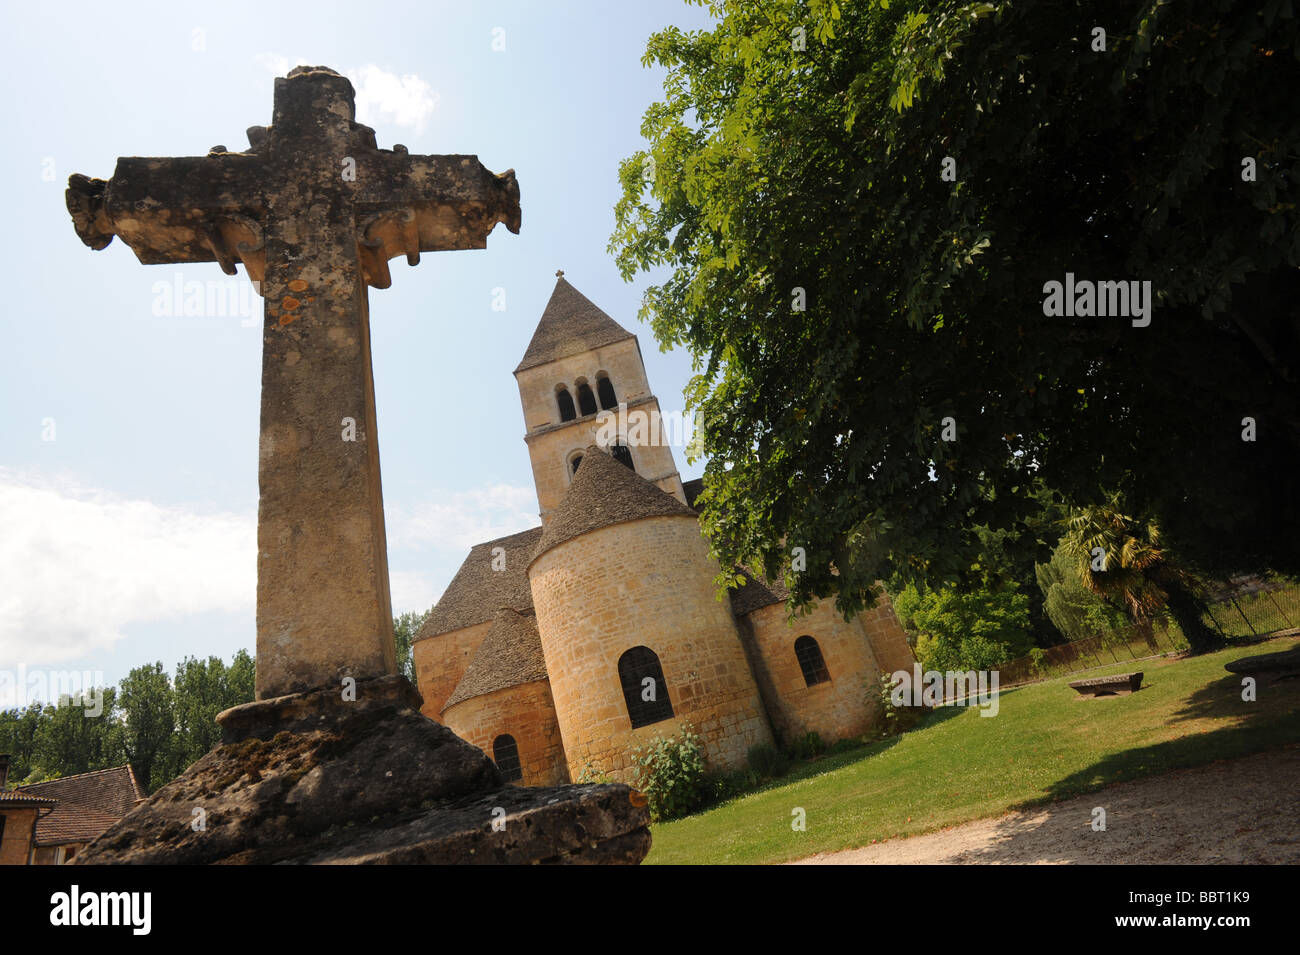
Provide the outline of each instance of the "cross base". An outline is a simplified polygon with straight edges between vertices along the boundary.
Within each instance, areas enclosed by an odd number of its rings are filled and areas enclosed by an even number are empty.
[[[101,836],[77,857],[76,864],[353,863],[407,864],[638,863],[649,850],[648,813],[641,796],[625,785],[577,785],[542,788],[509,787],[487,755],[418,712],[419,694],[403,676],[357,681],[355,701],[344,700],[338,688],[289,695],[232,708],[219,715],[224,741]]]

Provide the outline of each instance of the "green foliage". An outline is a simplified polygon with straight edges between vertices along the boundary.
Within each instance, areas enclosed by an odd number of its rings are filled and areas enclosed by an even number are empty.
[[[142,785],[152,792],[174,777],[174,735],[176,731],[175,701],[170,680],[160,662],[135,668],[120,683],[121,734],[122,748]]]
[[[893,696],[895,682],[892,675],[882,672],[874,689],[875,702],[882,716],[880,731],[882,737],[894,736],[907,731],[920,722],[926,711],[922,706],[896,705]]]
[[[580,784],[607,784],[612,782],[611,778],[607,773],[598,770],[589,763],[586,763],[577,781]]]
[[[704,752],[699,738],[688,724],[681,724],[678,734],[666,737],[656,737],[645,747],[634,750],[632,756],[636,773],[637,787],[646,795],[652,821],[660,821],[684,816],[700,806],[706,797]]]
[[[818,733],[813,730],[792,741],[788,747],[788,753],[791,758],[797,760],[806,760],[820,755],[825,752],[826,746]]]
[[[413,640],[429,611],[419,613],[407,611],[394,619],[393,625],[398,671],[405,676],[413,683],[417,682],[412,653]]]
[[[762,781],[760,776],[752,767],[730,772],[709,774],[706,778],[705,785],[706,800],[711,804],[719,803],[742,796],[758,788]]]
[[[789,757],[770,744],[761,744],[752,747],[748,750],[747,757],[749,767],[762,779],[770,779],[783,776],[789,771]]]
[[[953,587],[922,591],[910,583],[895,596],[894,605],[903,626],[914,639],[914,651],[924,670],[952,670],[991,669],[1000,663],[1027,654],[1030,648],[1027,626],[1028,599],[1014,587],[995,590],[976,588],[964,593]]]
[[[240,649],[228,667],[220,657],[211,656],[205,662],[189,656],[178,665],[172,689],[174,695],[175,741],[168,768],[168,779],[181,772],[217,744],[220,738],[220,730],[216,720],[217,713],[234,706],[252,701],[255,697],[255,664],[248,651]]]
[[[1206,610],[1199,581],[1167,547],[1157,522],[1149,516],[1138,516],[1129,511],[1123,493],[1114,491],[1103,500],[1074,510],[1067,516],[1060,546],[1073,564],[1083,586],[1125,609],[1132,620],[1144,624],[1165,611],[1174,618],[1193,653],[1204,653],[1222,646],[1222,637],[1208,628],[1201,618]]]
[[[1044,609],[1055,626],[1070,642],[1119,629],[1129,621],[1122,613],[1084,585],[1078,571],[1077,560],[1072,557],[1067,544],[1056,546],[1049,563],[1036,565],[1035,572],[1040,590],[1044,597]]]
[[[625,278],[651,273],[643,311],[663,347],[686,346],[697,362],[687,407],[700,413],[707,455],[701,518],[723,568],[745,565],[790,584],[795,607],[832,595],[848,614],[872,604],[876,582],[895,577],[934,589],[969,578],[984,546],[976,527],[1007,532],[1022,562],[1040,481],[1074,501],[1090,501],[1112,486],[1129,492],[1135,510],[1153,514],[1191,563],[1218,571],[1268,565],[1287,573],[1299,568],[1297,499],[1279,478],[1300,455],[1300,331],[1290,319],[1300,293],[1300,135],[1291,98],[1300,83],[1296,7],[1280,2],[1107,0],[1088,8],[1045,1],[841,3],[739,1],[713,4],[717,28],[690,33],[671,27],[650,36],[644,60],[667,70],[662,98],[643,115],[645,149],[623,162],[611,247]],[[1043,283],[1064,280],[1066,270],[1086,279],[1151,280],[1156,299],[1150,328],[1124,320],[1045,318]],[[1108,26],[1105,54],[1089,49],[1092,22]],[[1254,417],[1267,440],[1241,441],[1244,413]],[[790,546],[806,552],[807,571],[790,575]],[[1242,181],[1244,156],[1257,159],[1257,181]],[[957,181],[939,177],[943,158],[956,159]],[[955,419],[956,441],[941,439],[944,417]],[[790,40],[797,27],[807,32],[806,50]]]

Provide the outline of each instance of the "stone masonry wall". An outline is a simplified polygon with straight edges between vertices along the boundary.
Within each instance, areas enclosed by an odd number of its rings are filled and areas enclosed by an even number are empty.
[[[568,462],[573,452],[584,449],[596,441],[598,414],[562,424],[554,386],[564,383],[577,405],[577,381],[584,380],[596,391],[598,373],[607,373],[619,401],[627,404],[630,411],[659,412],[659,406],[650,391],[637,341],[630,339],[523,371],[516,375],[524,414],[531,464],[543,522],[564,497],[573,476]],[[685,503],[680,479],[667,441],[661,433],[656,444],[629,447],[637,473]]]
[[[899,620],[888,595],[883,593],[874,609],[861,616],[872,643],[873,651],[883,672],[891,673],[901,670],[911,671],[915,658],[906,633]]]
[[[632,781],[631,750],[655,737],[674,733],[682,722],[689,721],[702,738],[711,766],[724,769],[743,767],[749,747],[773,740],[729,607],[714,597],[713,578],[717,571],[693,516],[649,518],[596,530],[553,548],[532,563],[530,573],[538,624],[571,778],[580,778],[587,767],[621,781]],[[642,644],[658,654],[674,714],[672,719],[632,729],[616,664],[624,651]]]
[[[770,714],[777,737],[786,745],[810,732],[816,732],[825,743],[861,735],[873,729],[879,716],[874,694],[881,666],[873,647],[871,630],[880,626],[866,614],[846,623],[835,610],[831,601],[823,601],[809,615],[788,623],[784,603],[762,607],[748,615],[748,622],[755,639],[765,673],[775,693],[775,706]],[[795,640],[806,634],[818,642],[830,679],[808,687],[795,652]]]
[[[494,758],[493,744],[498,735],[509,734],[516,740],[523,776],[520,784],[527,786],[554,786],[570,782],[566,760],[549,684],[545,679],[491,692],[456,703],[443,714],[446,725],[461,738],[483,750],[490,758]]]
[[[491,626],[492,621],[488,620],[481,623],[418,641],[413,644],[412,651],[416,674],[417,688],[423,696],[422,714],[442,723],[441,709],[460,681]]]
[[[37,815],[36,808],[17,809],[11,806],[4,809],[5,823],[3,837],[0,841],[0,865],[27,865],[32,827]]]

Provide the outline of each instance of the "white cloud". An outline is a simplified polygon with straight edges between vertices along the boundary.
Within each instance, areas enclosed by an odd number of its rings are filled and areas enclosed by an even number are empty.
[[[423,548],[431,546],[463,555],[472,545],[518,532],[541,523],[536,513],[537,501],[532,487],[498,484],[487,488],[455,492],[435,492],[411,508],[392,506],[388,508],[388,539],[390,548]]]
[[[267,70],[275,76],[280,77],[286,76],[289,71],[297,66],[308,65],[307,61],[299,56],[292,59],[276,53],[258,53],[254,59],[257,64]]]
[[[112,647],[131,625],[211,612],[249,612],[256,603],[256,514],[208,513],[128,499],[102,490],[0,468],[0,655],[0,669],[59,663]],[[502,484],[468,491],[433,493],[411,506],[389,505],[387,522],[390,550],[405,549],[400,569],[390,573],[393,612],[429,609],[472,545],[537,525],[536,499],[532,488]]]
[[[434,602],[436,587],[430,575],[422,572],[390,571],[390,584],[391,606],[394,616],[410,611],[422,612],[428,610]]]
[[[411,129],[418,134],[423,131],[425,122],[436,106],[439,97],[426,82],[414,74],[397,75],[383,70],[372,64],[346,73],[356,90],[357,121],[366,125],[375,126],[381,123]]]
[[[106,491],[24,475],[0,467],[0,579],[6,583],[0,595],[0,667],[42,664],[72,659],[118,642],[126,625],[212,611],[246,611],[254,605],[256,588],[256,527],[254,514],[204,513],[123,498]]]
[[[398,75],[371,64],[358,68],[342,71],[354,85],[357,121],[373,127],[379,125],[411,129],[417,134],[422,132],[426,121],[437,105],[439,96],[428,83],[413,73]],[[255,62],[276,77],[284,76],[296,66],[309,65],[307,60],[300,57],[291,58],[277,53],[266,52],[255,55]]]

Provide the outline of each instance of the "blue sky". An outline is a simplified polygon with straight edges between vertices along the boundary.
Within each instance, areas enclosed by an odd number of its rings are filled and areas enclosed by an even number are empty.
[[[361,121],[375,128],[380,146],[404,143],[412,153],[472,153],[493,171],[516,169],[524,219],[518,237],[497,226],[485,251],[429,253],[415,269],[394,259],[392,288],[371,293],[373,352],[394,610],[423,610],[435,602],[471,544],[538,522],[513,375],[561,267],[575,286],[640,338],[650,380],[665,411],[680,410],[691,361],[683,352],[663,353],[635,316],[646,277],[624,284],[606,250],[617,192],[616,163],[640,147],[640,115],[659,96],[662,74],[639,63],[649,34],[665,25],[708,26],[705,12],[671,0],[654,3],[404,3],[48,4],[11,5],[0,45],[11,78],[5,120],[11,143],[0,155],[0,188],[9,221],[0,243],[9,292],[0,362],[0,673],[49,668],[97,673],[111,684],[139,663],[253,649],[261,302],[246,315],[166,315],[164,288],[189,282],[228,282],[217,265],[141,266],[120,239],[99,253],[80,245],[62,196],[70,173],[109,179],[118,156],[200,156],[216,144],[243,150],[246,127],[270,123],[273,78],[299,62],[327,65],[353,77]],[[491,309],[495,288],[505,289],[505,311]],[[676,450],[684,479],[699,475]]]

